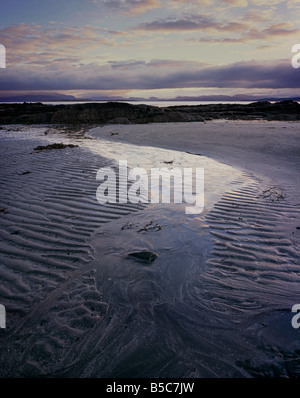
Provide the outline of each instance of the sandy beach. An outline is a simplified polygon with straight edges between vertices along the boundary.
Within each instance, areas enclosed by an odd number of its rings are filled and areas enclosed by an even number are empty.
[[[299,377],[299,330],[292,327],[292,306],[300,302],[300,205],[299,201],[300,167],[299,122],[277,121],[240,121],[216,120],[207,122],[110,125],[98,127],[76,134],[68,128],[42,126],[3,126],[1,130],[0,207],[1,258],[0,269],[0,303],[7,307],[6,329],[0,329],[1,340],[0,377],[195,377]],[[98,169],[107,166],[116,168],[119,159],[127,159],[129,167],[176,167],[205,168],[205,204],[203,213],[190,216],[185,215],[185,204],[143,204],[121,203],[100,205],[96,199]],[[133,251],[153,251],[158,255],[154,262],[145,264],[127,255]],[[34,150],[38,146],[61,142],[77,146],[48,150]]]

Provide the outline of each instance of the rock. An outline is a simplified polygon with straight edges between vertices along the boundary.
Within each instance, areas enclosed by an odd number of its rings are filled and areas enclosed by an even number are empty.
[[[20,175],[26,175],[31,173],[31,171],[26,171],[24,172],[18,174]]]
[[[38,146],[34,148],[34,150],[39,151],[45,150],[58,149],[63,149],[68,147],[72,148],[74,147],[78,147],[78,145],[71,144],[55,143],[56,144],[52,144],[45,146]]]
[[[130,122],[127,118],[123,117],[119,117],[108,121],[107,124],[130,124]]]
[[[149,251],[140,251],[136,252],[133,252],[128,254],[129,257],[132,257],[139,261],[147,263],[153,262],[157,257],[158,256],[155,252]]]
[[[92,103],[88,103],[64,105],[51,105],[39,103],[9,104],[0,104],[0,124],[65,124],[69,125],[88,124],[136,124],[157,123],[180,122],[190,122],[211,120],[222,118],[232,120],[254,120],[258,119],[269,120],[300,120],[300,105],[298,102],[289,100],[272,103],[265,101],[260,101],[248,104],[237,104],[233,103],[227,104],[187,105],[163,107],[152,106],[143,104],[135,105],[124,102]]]

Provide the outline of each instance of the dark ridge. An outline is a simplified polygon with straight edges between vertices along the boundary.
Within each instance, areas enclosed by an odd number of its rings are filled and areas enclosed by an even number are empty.
[[[50,105],[41,103],[5,104],[0,104],[0,124],[82,124],[86,123],[105,124],[139,124],[152,123],[205,121],[216,119],[241,120],[282,120],[295,121],[300,120],[300,103],[290,100],[273,103],[266,101],[260,101],[247,104],[226,104],[186,105],[163,107],[159,107],[147,105],[134,105],[122,102],[93,103],[89,103],[65,105]]]

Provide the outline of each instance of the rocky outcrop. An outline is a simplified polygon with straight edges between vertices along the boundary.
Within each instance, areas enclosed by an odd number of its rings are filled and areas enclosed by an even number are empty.
[[[190,106],[182,106],[168,107],[176,112],[188,114],[192,121],[198,117],[201,117],[205,120],[219,119],[242,120],[254,120],[258,119],[267,120],[300,120],[300,104],[297,102],[288,100],[274,103],[263,101],[246,104],[213,104]]]
[[[300,120],[300,105],[296,102],[290,100],[272,103],[266,101],[247,104],[210,104],[204,105],[159,107],[147,105],[134,105],[122,102],[94,103],[90,103],[63,105],[50,105],[39,103],[9,104],[0,104],[0,124],[86,124],[135,124],[154,123],[204,121],[215,119],[246,120],[264,119],[265,120]]]

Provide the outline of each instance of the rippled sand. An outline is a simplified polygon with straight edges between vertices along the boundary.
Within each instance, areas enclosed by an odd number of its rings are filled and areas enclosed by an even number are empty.
[[[299,160],[294,123],[285,138],[279,135],[290,124],[249,124],[248,129],[269,135],[268,126],[276,138],[278,152],[290,154],[286,159],[274,151],[268,137],[262,144],[236,140],[230,158],[228,137],[234,140],[239,128],[242,136],[248,125],[229,124],[211,123],[211,131],[224,132],[224,142],[219,146],[217,136],[209,135],[209,126],[202,123],[137,126],[108,126],[91,131],[88,138],[71,139],[54,131],[44,136],[45,128],[23,128],[19,131],[1,131],[1,193],[0,198],[1,266],[0,302],[7,308],[7,329],[1,329],[1,377],[53,376],[68,377],[238,377],[299,376],[299,330],[291,327],[292,305],[300,303],[299,266],[300,219],[297,179],[299,175],[298,168],[288,169]],[[151,204],[147,205],[115,204],[100,206],[96,200],[96,171],[107,164],[113,166],[120,159],[127,159],[130,167],[166,167],[165,161],[172,161],[172,167],[203,167],[205,171],[205,210],[199,215],[185,216],[185,204]],[[37,152],[32,149],[41,143],[62,142],[79,144],[79,148]],[[126,255],[135,250],[153,250],[159,255],[152,264],[144,264]],[[274,169],[276,155],[279,172]]]

